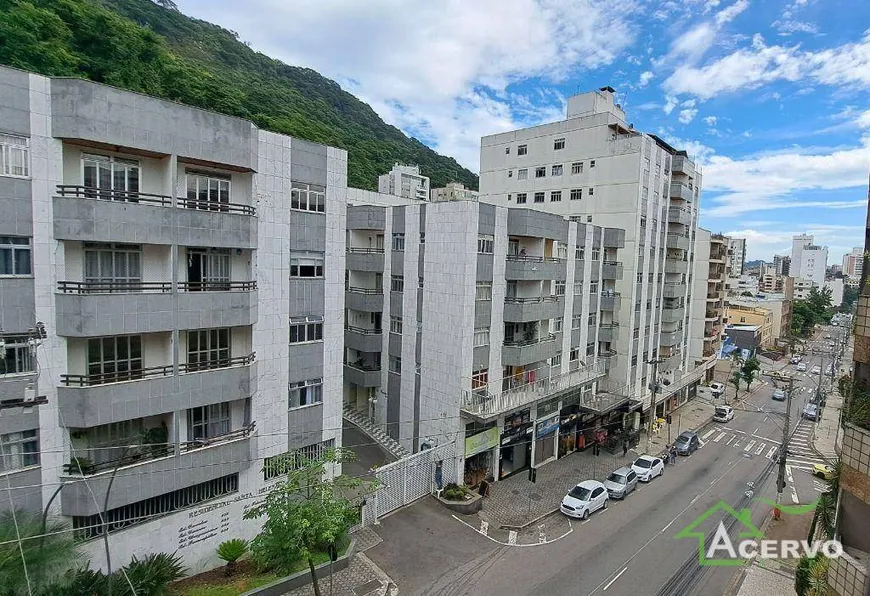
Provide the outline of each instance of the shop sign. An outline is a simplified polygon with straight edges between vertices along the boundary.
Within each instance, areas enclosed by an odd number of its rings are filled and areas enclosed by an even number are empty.
[[[499,441],[499,431],[498,427],[494,427],[465,439],[465,457],[467,458],[497,446]]]
[[[552,418],[538,423],[537,428],[537,437],[540,438],[550,433],[555,431],[559,426],[559,417],[554,417]]]
[[[510,432],[505,432],[501,438],[501,445],[506,446],[510,444],[524,439],[526,434],[532,434],[533,430],[532,425],[525,425],[518,429],[505,429],[506,431],[510,430]]]

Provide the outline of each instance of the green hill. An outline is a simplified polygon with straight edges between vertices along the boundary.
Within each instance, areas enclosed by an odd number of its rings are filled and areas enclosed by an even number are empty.
[[[48,75],[80,77],[252,120],[262,128],[346,149],[349,154],[348,185],[376,189],[378,175],[387,172],[395,162],[418,164],[436,188],[450,181],[459,181],[477,190],[478,177],[451,158],[440,155],[382,120],[369,106],[313,70],[290,66],[247,47],[235,33],[145,0],[0,0],[0,63]]]

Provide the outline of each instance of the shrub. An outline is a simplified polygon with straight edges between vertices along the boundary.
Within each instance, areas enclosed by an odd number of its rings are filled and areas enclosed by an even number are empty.
[[[448,483],[443,490],[442,497],[447,500],[454,501],[464,501],[469,493],[468,489],[464,486],[461,486],[454,483]]]
[[[220,544],[217,548],[217,554],[220,559],[227,562],[226,571],[228,575],[232,574],[235,568],[236,561],[238,560],[248,552],[249,544],[247,540],[241,539],[231,539]]]
[[[112,582],[114,586],[121,583],[128,588],[127,577],[136,589],[136,596],[142,595],[153,596],[163,596],[168,593],[168,587],[169,583],[183,577],[186,571],[181,562],[180,556],[176,554],[159,553],[148,555],[140,561],[134,556],[129,564],[123,570],[126,574],[120,571],[113,573]]]

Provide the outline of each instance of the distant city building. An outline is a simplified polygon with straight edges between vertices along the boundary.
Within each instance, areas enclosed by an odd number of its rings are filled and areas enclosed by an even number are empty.
[[[445,187],[432,189],[430,194],[432,202],[457,201],[469,200],[474,201],[478,200],[479,193],[470,189],[466,189],[462,183],[456,182],[450,182]]]
[[[799,235],[793,237],[790,271],[790,276],[811,280],[818,286],[823,286],[827,265],[828,251],[827,247],[815,245],[813,235]]]
[[[699,363],[718,355],[721,349],[722,326],[724,314],[724,303],[726,283],[730,261],[728,251],[729,241],[727,237],[699,228],[696,237],[696,258],[692,281],[694,287],[691,293],[693,302],[691,310],[692,314],[690,321],[690,356],[694,362]]]
[[[755,320],[755,315],[750,315],[746,321],[740,321],[741,317],[746,317],[745,309],[761,309],[770,312],[770,329],[766,345],[775,344],[787,335],[791,327],[792,311],[792,302],[786,298],[784,294],[761,294],[754,297],[729,298],[727,308],[730,309],[730,315],[726,315],[729,323],[742,322],[753,324],[762,324],[762,320]]]
[[[389,173],[379,176],[378,183],[378,189],[379,193],[417,200],[428,201],[430,197],[430,182],[428,177],[422,175],[419,166],[402,165],[397,162]]]
[[[766,272],[759,278],[758,288],[760,292],[782,292],[784,285],[784,278],[780,275],[776,274],[772,267]]]
[[[791,278],[793,281],[793,298],[796,300],[805,300],[809,297],[810,291],[814,288],[820,288],[819,284],[816,284],[813,280],[801,278]]]
[[[863,251],[861,247],[854,247],[851,252],[843,256],[842,263],[842,273],[847,276],[856,278],[860,278],[862,273],[864,256],[863,255]]]
[[[844,278],[833,278],[824,282],[824,287],[831,289],[831,306],[837,307],[842,306],[844,290]]]
[[[790,272],[791,258],[785,255],[774,255],[774,267],[778,275],[783,276],[789,276]]]
[[[730,261],[731,276],[738,277],[742,275],[745,263],[746,251],[746,239],[742,238],[729,238],[728,252]]]
[[[774,342],[773,331],[773,310],[757,304],[757,302],[747,302],[729,301],[725,311],[725,322],[727,326],[742,325],[746,325],[757,326],[760,330],[760,342],[758,345],[764,347],[772,347]]]

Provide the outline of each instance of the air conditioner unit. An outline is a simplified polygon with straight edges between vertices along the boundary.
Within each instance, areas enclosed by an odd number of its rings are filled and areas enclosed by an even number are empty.
[[[24,392],[24,403],[33,403],[36,399],[36,387],[32,384],[30,384],[25,387]]]

